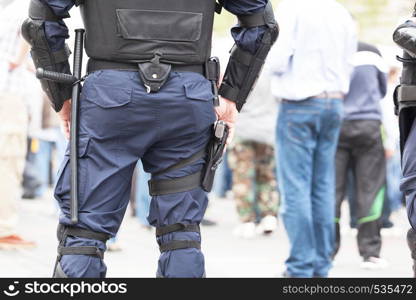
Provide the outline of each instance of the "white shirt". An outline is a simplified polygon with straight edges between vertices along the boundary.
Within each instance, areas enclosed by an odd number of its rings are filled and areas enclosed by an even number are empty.
[[[291,100],[301,100],[327,92],[341,92],[345,94],[349,91],[350,76],[353,69],[352,59],[357,47],[356,25],[348,11],[340,4],[333,0],[283,0],[277,9],[277,18],[280,28],[280,35],[271,52],[270,57],[274,74],[272,81],[272,92],[275,97]]]
[[[20,29],[21,25],[27,16],[28,9],[30,1],[26,0],[14,0],[4,7],[0,5],[0,92],[12,92],[20,94],[22,93],[22,77],[24,72],[18,70],[13,74],[9,74],[8,67],[9,62],[16,58],[17,52],[20,42]]]

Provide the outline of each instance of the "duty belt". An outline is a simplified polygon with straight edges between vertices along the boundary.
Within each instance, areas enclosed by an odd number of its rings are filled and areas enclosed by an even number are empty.
[[[220,63],[218,57],[212,57],[203,64],[184,65],[178,64],[171,64],[160,62],[162,54],[156,52],[154,57],[151,61],[142,63],[124,62],[91,59],[88,61],[87,72],[90,73],[99,70],[117,70],[138,71],[142,81],[147,90],[148,93],[154,92],[158,92],[167,80],[171,71],[178,72],[194,72],[202,75],[211,82],[214,106],[219,106],[218,86],[220,77]]]

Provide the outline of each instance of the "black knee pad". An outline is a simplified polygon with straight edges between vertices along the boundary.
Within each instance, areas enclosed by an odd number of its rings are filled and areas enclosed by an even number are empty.
[[[193,232],[200,233],[199,225],[195,224],[187,225],[180,223],[169,225],[161,227],[156,228],[156,236],[159,237],[170,233],[177,232]],[[201,247],[200,243],[196,241],[188,240],[174,240],[164,244],[159,244],[161,252],[171,251],[179,249],[192,248],[200,249]]]
[[[53,277],[56,278],[66,278],[67,276],[63,270],[60,264],[61,257],[65,255],[84,255],[95,256],[104,259],[104,252],[97,247],[93,246],[88,246],[66,247],[65,243],[68,236],[91,239],[100,241],[104,243],[111,237],[107,234],[93,231],[76,227],[72,227],[59,224],[57,231],[57,235],[59,242],[58,250],[58,254],[54,270]]]

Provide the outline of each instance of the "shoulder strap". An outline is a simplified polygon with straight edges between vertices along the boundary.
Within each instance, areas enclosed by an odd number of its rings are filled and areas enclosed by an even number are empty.
[[[215,11],[217,14],[221,14],[223,6],[224,0],[217,0],[216,2],[216,6]]]

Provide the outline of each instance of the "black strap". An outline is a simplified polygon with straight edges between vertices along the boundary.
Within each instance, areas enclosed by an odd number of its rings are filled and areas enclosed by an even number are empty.
[[[80,228],[76,227],[67,227],[66,230],[66,235],[71,236],[85,238],[89,239],[98,240],[104,243],[111,237],[107,234],[93,231]]]
[[[198,224],[192,224],[186,225],[181,223],[177,223],[175,224],[174,224],[156,228],[156,236],[158,237],[174,232],[193,232],[200,233],[200,229]]]
[[[265,16],[264,12],[260,12],[262,13],[258,13],[250,15],[238,15],[239,25],[242,27],[247,28],[256,27],[260,26],[267,25],[267,23],[264,17]]]
[[[62,19],[62,18],[58,16],[53,12],[51,8],[39,0],[31,0],[29,8],[29,16],[31,19],[38,20],[57,22]]]
[[[398,102],[415,101],[416,101],[416,85],[401,85],[396,88],[395,95],[397,98]]]
[[[89,73],[100,70],[107,70],[109,69],[116,70],[139,71],[138,63],[129,62],[125,62],[109,61],[103,60],[89,59],[87,68],[87,72]],[[171,70],[175,72],[193,72],[198,73],[205,76],[205,71],[204,65],[200,64],[192,65],[181,65],[173,64]]]
[[[223,2],[225,1],[222,0],[218,0],[216,3],[215,11],[217,14],[221,14],[223,6]]]
[[[205,157],[206,155],[206,150],[204,149],[200,151],[189,157],[178,162],[178,163],[171,166],[165,169],[158,172],[152,174],[152,176],[157,176],[161,174],[165,174],[175,170],[178,170],[199,160],[200,159]]]
[[[84,4],[84,0],[75,0],[75,6],[80,6],[78,5]]]
[[[58,249],[59,259],[61,256],[68,255],[81,255],[96,256],[102,259],[104,259],[104,254],[99,248],[92,246],[85,246],[69,247],[65,247],[59,246]]]
[[[200,243],[196,241],[182,240],[174,240],[172,241],[167,243],[160,246],[160,252],[163,252],[176,250],[181,249],[192,248],[201,249],[201,245]]]
[[[201,179],[202,173],[200,170],[199,172],[186,176],[178,178],[173,179],[153,180],[148,181],[149,187],[149,194],[152,196],[156,196],[184,192],[192,190],[201,186]]]
[[[220,87],[219,90],[219,94],[223,97],[232,101],[236,101],[240,92],[240,89],[234,88],[231,87],[224,82],[223,82]]]

